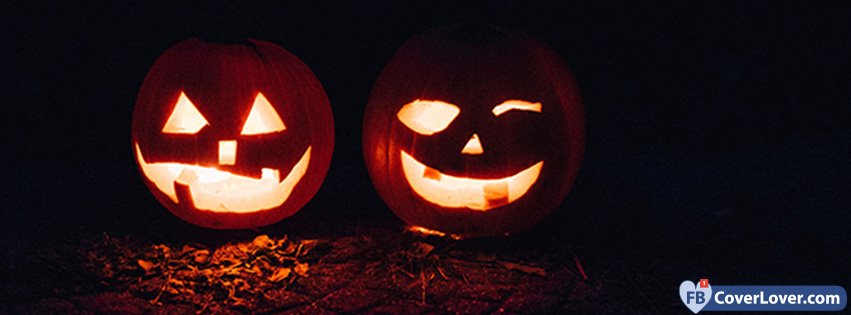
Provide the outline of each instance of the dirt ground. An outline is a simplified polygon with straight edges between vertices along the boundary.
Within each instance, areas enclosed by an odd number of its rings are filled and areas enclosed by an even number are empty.
[[[553,240],[542,240],[539,234],[517,238],[456,241],[445,237],[425,236],[408,230],[400,224],[373,221],[326,235],[296,231],[288,234],[257,231],[186,233],[162,232],[89,235],[80,239],[32,238],[30,246],[17,248],[18,259],[4,270],[1,312],[33,314],[67,313],[78,314],[154,313],[161,314],[187,313],[206,314],[252,313],[261,314],[328,314],[339,313],[406,314],[444,313],[452,314],[529,313],[658,313],[663,309],[669,310],[678,301],[648,289],[653,279],[635,279],[625,263],[610,260],[583,248]]]

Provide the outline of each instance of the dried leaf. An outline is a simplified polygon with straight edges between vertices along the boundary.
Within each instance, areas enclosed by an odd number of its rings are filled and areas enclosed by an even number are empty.
[[[186,244],[187,245],[184,245],[180,251],[180,254],[177,256],[181,256],[187,254],[196,250],[197,248],[194,247],[190,245]]]
[[[145,272],[147,274],[151,273],[152,269],[154,268],[154,264],[151,262],[143,259],[139,259],[138,258],[137,263]]]
[[[288,239],[287,235],[285,235],[283,236],[275,242],[275,248],[279,248],[286,244]]]
[[[288,241],[286,235],[276,239],[265,235],[260,235],[249,241],[224,244],[209,248],[198,245],[177,244],[171,245],[158,244],[140,248],[129,246],[128,242],[112,238],[108,244],[101,245],[85,255],[87,259],[86,267],[100,275],[102,284],[125,286],[135,296],[142,296],[159,305],[178,303],[194,305],[204,312],[221,312],[225,306],[256,306],[258,295],[287,281],[292,282],[300,277],[309,277],[309,264],[314,262],[311,257],[324,242],[315,240],[306,240],[299,242]],[[147,276],[139,277],[140,270],[144,270]]]
[[[239,278],[238,278],[234,280],[234,284],[236,285],[236,289],[239,290],[247,290],[251,288],[250,284],[244,280]]]
[[[543,268],[530,266],[509,262],[502,261],[501,263],[506,269],[519,271],[524,273],[537,275],[542,277],[546,277],[546,272]]]
[[[170,258],[171,253],[171,249],[167,246],[162,244],[158,245],[155,245],[153,246],[156,251],[162,252],[165,258]]]
[[[287,278],[290,274],[292,270],[291,268],[279,268],[274,271],[274,272],[268,279],[269,281],[274,282],[279,282]]]
[[[293,253],[296,251],[297,247],[294,243],[289,243],[285,245],[287,246],[279,246],[277,249],[277,253],[278,253],[282,255],[288,255]]]
[[[210,258],[210,254],[209,250],[205,249],[200,249],[202,250],[198,250],[193,253],[193,259],[196,263],[201,264],[207,262]]]
[[[169,285],[178,286],[184,286],[185,282],[181,280],[176,278],[170,278],[168,279],[168,283]]]
[[[295,272],[299,275],[303,277],[308,277],[308,270],[309,268],[308,263],[304,262],[305,263],[296,263],[296,264],[293,270]]]
[[[318,244],[317,240],[303,240],[300,245],[300,249],[297,256],[301,256],[306,255],[316,246],[317,242]]]
[[[186,295],[194,295],[195,293],[192,289],[188,288],[181,288],[178,290],[181,294]]]
[[[259,249],[271,249],[275,244],[267,235],[263,234],[256,237],[255,238],[252,242],[253,245]]]
[[[416,259],[420,259],[424,258],[434,250],[434,246],[426,243],[420,242],[414,242],[412,246],[413,247],[409,250],[409,254]]]
[[[245,268],[243,268],[243,271],[250,274],[255,274],[259,276],[262,275],[262,270],[256,265],[254,265],[249,268],[248,266],[245,266]]]

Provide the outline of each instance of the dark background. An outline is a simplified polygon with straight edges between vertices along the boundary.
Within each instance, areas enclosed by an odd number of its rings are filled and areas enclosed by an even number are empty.
[[[158,5],[111,1],[97,4],[51,3],[6,8],[2,21],[0,64],[2,99],[1,195],[3,264],[14,264],[30,240],[67,240],[105,232],[123,234],[166,233],[170,235],[215,233],[185,224],[162,208],[144,187],[135,166],[130,144],[130,122],[137,91],[154,60],[170,46],[189,37],[235,35],[273,41],[297,55],[313,70],[328,92],[335,118],[337,142],[331,169],[317,197],[294,217],[263,230],[300,229],[309,234],[359,224],[402,226],[373,190],[360,153],[361,118],[372,85],[387,60],[406,39],[426,29],[454,22],[481,21],[518,28],[542,38],[565,58],[579,82],[586,110],[587,132],[586,156],[574,189],[556,213],[537,229],[513,239],[485,241],[512,245],[575,250],[587,256],[618,261],[673,291],[681,280],[705,277],[722,284],[848,284],[851,244],[850,128],[851,84],[851,12],[823,2],[702,4],[687,2],[675,5],[538,3],[525,1],[371,2],[316,3],[312,1],[238,2],[234,1],[178,2]],[[591,275],[607,272],[588,265]]]

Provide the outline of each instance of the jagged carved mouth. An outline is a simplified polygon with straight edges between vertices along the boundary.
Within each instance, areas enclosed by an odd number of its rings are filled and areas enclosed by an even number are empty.
[[[138,162],[146,178],[154,183],[158,189],[176,203],[191,202],[196,209],[217,212],[242,213],[249,213],[273,208],[279,206],[285,202],[296,185],[307,172],[310,158],[311,146],[307,148],[300,159],[285,177],[281,181],[279,169],[263,168],[261,178],[254,178],[234,174],[211,167],[171,162],[165,163],[147,163],[144,158],[136,142],[136,153]],[[192,200],[179,200],[177,192],[177,185],[187,186]]]
[[[454,208],[466,208],[480,211],[484,211],[511,203],[523,196],[537,180],[544,162],[542,160],[513,175],[501,178],[491,179],[484,179],[465,177],[457,177],[444,174],[414,158],[405,151],[400,151],[403,171],[406,179],[413,190],[421,197],[430,202],[443,207]]]

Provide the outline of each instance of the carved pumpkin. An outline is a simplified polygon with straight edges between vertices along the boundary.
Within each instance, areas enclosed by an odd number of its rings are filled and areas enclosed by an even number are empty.
[[[158,201],[181,219],[200,226],[221,229],[235,229],[262,226],[274,223],[295,213],[317,192],[329,167],[334,143],[333,119],[328,99],[319,81],[301,60],[273,43],[256,40],[225,44],[207,42],[197,39],[190,39],[176,44],[159,57],[147,74],[138,96],[132,120],[132,147],[143,179]]]
[[[454,25],[426,32],[407,41],[387,64],[374,86],[366,109],[363,133],[364,156],[370,176],[379,194],[393,211],[410,225],[463,237],[505,235],[529,228],[541,220],[560,204],[570,189],[578,171],[584,140],[583,112],[577,88],[562,59],[544,43],[523,33],[491,26],[471,25]]]

